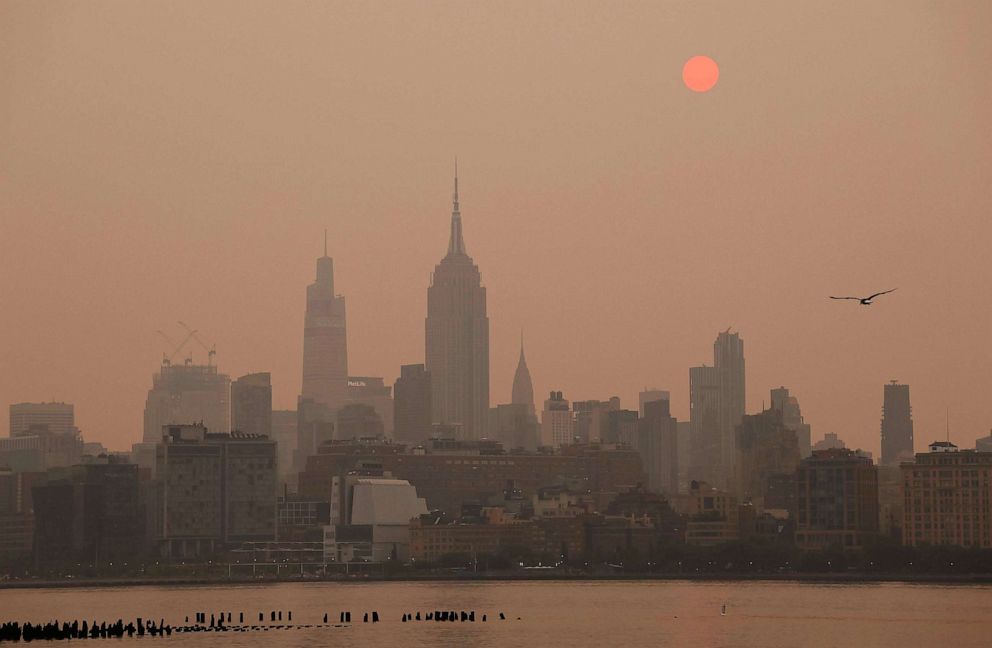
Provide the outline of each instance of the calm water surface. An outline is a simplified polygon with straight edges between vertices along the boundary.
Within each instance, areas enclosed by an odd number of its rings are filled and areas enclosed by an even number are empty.
[[[690,646],[740,648],[951,646],[955,648],[992,647],[992,587],[895,584],[813,584],[753,582],[564,582],[443,583],[290,583],[241,586],[152,587],[0,590],[0,618],[41,621],[54,617],[107,619],[145,617],[181,623],[187,614],[225,610],[246,612],[246,620],[255,619],[260,610],[293,610],[294,623],[319,623],[325,611],[335,621],[340,610],[352,610],[352,627],[243,633],[175,635],[170,639],[137,638],[126,640],[179,645],[264,646],[274,648],[297,646],[440,646],[527,647]],[[486,623],[400,623],[402,613],[437,609],[486,611],[491,619]],[[379,610],[381,623],[361,624],[362,611]],[[492,621],[503,610],[509,621]],[[726,603],[726,616],[719,612]]]

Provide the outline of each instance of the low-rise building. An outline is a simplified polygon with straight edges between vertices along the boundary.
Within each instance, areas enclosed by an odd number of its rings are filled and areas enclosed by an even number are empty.
[[[702,546],[712,546],[740,539],[739,508],[737,497],[731,493],[717,489],[705,482],[691,481],[688,495],[678,498],[683,513],[687,516],[685,536],[687,544]]]

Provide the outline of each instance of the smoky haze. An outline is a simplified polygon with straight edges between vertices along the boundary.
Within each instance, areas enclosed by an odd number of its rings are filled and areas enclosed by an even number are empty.
[[[465,240],[489,292],[492,403],[508,402],[522,327],[538,399],[554,388],[571,400],[619,396],[631,408],[643,386],[671,390],[674,415],[688,419],[688,367],[711,361],[715,334],[732,326],[746,340],[748,412],[758,410],[773,386],[786,385],[798,398],[815,440],[833,431],[849,444],[877,452],[883,382],[894,378],[911,385],[918,448],[943,435],[949,410],[952,440],[969,447],[992,426],[992,308],[989,297],[992,196],[992,3],[898,2],[622,3],[94,3],[0,2],[0,402],[63,400],[76,403],[77,422],[87,439],[123,448],[140,439],[144,398],[165,347],[156,330],[179,336],[182,319],[218,348],[217,362],[225,374],[272,371],[275,407],[293,408],[300,386],[305,291],[327,227],[337,290],[348,299],[349,371],[394,380],[401,364],[423,362],[428,276],[447,246],[453,157],[458,155]],[[682,86],[681,66],[696,53],[720,63],[720,81],[710,93],[696,94]],[[870,308],[826,299],[829,294],[865,294],[899,287]]]

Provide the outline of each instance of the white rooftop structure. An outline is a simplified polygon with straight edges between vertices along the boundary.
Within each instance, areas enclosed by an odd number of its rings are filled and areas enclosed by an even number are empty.
[[[408,525],[411,519],[428,512],[425,499],[417,497],[416,488],[405,480],[377,478],[362,478],[354,482],[350,524],[355,525]]]

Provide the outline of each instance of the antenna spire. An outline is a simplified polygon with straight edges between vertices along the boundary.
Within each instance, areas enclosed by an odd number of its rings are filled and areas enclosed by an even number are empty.
[[[448,255],[467,255],[462,233],[462,225],[459,205],[457,163],[457,157],[455,158],[454,181],[453,206],[452,210],[451,231],[449,242]]]
[[[325,227],[324,232],[324,257],[327,257],[327,230]]]
[[[458,174],[457,155],[454,162],[454,182],[453,205],[453,212],[459,212],[458,184]]]

